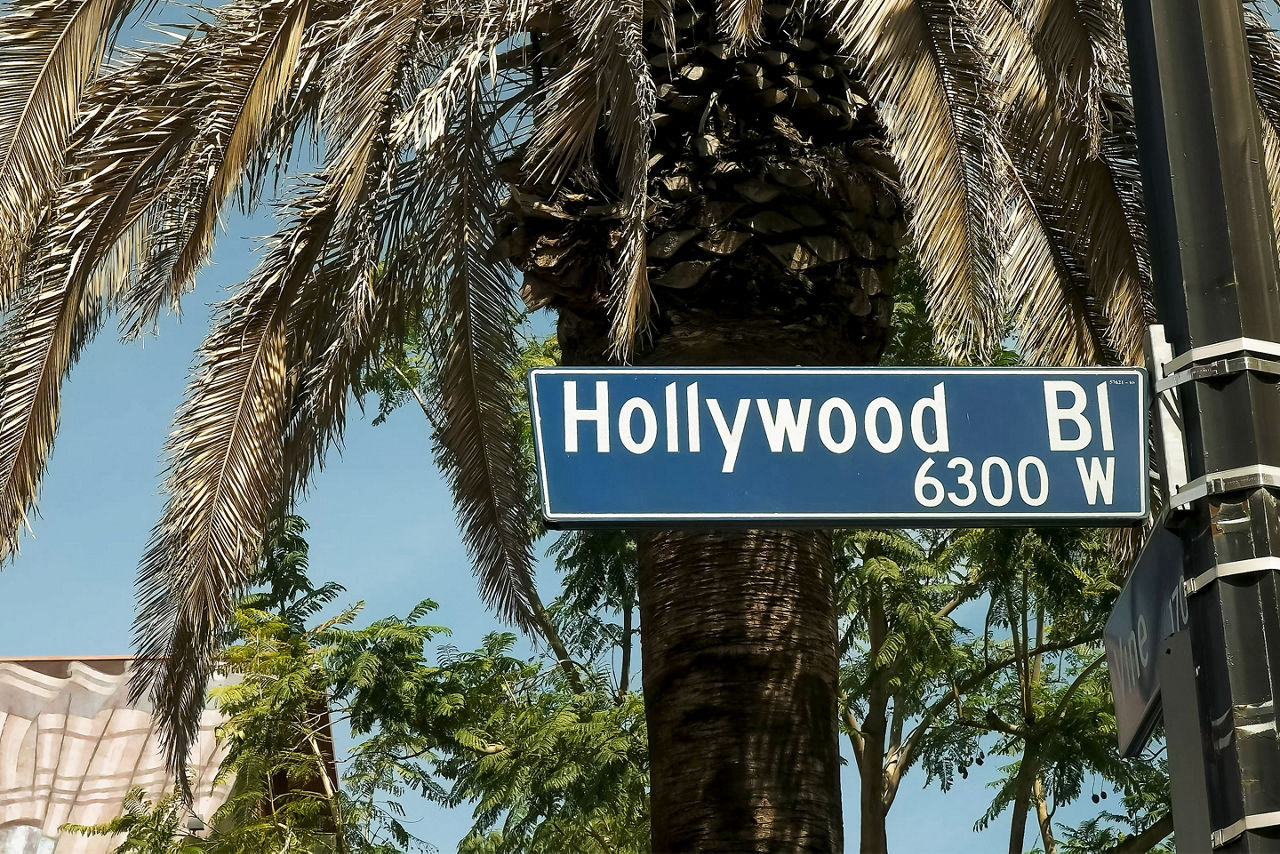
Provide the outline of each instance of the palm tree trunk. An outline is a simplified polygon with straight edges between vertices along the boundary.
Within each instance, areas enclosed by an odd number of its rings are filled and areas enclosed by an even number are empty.
[[[652,773],[653,848],[655,852],[830,852],[843,850],[837,718],[837,655],[830,537],[825,532],[745,531],[737,532],[658,532],[641,536],[639,589],[644,687]]]

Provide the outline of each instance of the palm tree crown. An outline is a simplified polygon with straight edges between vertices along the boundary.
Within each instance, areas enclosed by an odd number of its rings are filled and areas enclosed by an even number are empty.
[[[952,355],[991,353],[1011,330],[1034,363],[1132,362],[1150,317],[1140,191],[1118,0],[831,0],[782,6],[755,0],[519,0],[231,0],[164,45],[108,49],[135,4],[127,0],[8,0],[0,31],[0,296],[6,311],[0,342],[0,540],[9,558],[34,499],[56,429],[61,381],[85,343],[115,313],[126,338],[147,332],[162,309],[176,310],[208,255],[226,206],[278,195],[279,231],[262,247],[259,267],[220,308],[169,440],[168,503],[140,566],[137,642],[144,661],[137,690],[153,692],[171,730],[171,759],[182,762],[216,646],[270,519],[283,512],[342,433],[349,395],[363,368],[418,322],[432,329],[439,458],[451,482],[484,597],[509,619],[537,624],[521,459],[510,432],[516,395],[510,377],[520,266],[528,304],[562,309],[562,331],[600,359],[638,359],[680,312],[719,311],[743,319],[760,304],[782,319],[804,312],[863,318],[852,362],[877,359],[890,318],[885,282],[909,224],[925,272],[940,343]],[[1273,188],[1280,173],[1280,45],[1257,13],[1249,12],[1254,69]],[[719,273],[750,258],[763,278],[752,285]],[[597,320],[568,329],[564,316]]]

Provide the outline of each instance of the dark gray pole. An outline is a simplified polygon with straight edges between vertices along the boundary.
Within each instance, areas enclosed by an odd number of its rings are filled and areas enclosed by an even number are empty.
[[[1280,852],[1280,743],[1276,735],[1275,698],[1280,672],[1280,524],[1277,498],[1280,482],[1280,275],[1240,0],[1124,0],[1158,313],[1176,357],[1163,382],[1182,398],[1190,480],[1173,498],[1175,524],[1185,543],[1193,654],[1196,665],[1211,839],[1176,839],[1180,851]],[[1193,773],[1173,762],[1172,774]]]

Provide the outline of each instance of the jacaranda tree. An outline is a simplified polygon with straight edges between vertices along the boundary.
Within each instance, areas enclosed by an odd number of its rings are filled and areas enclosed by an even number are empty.
[[[169,441],[168,503],[140,566],[137,691],[152,693],[165,721],[174,765],[185,755],[215,652],[270,520],[283,512],[341,436],[351,387],[371,360],[415,323],[432,329],[437,446],[486,600],[508,619],[539,626],[520,459],[511,436],[514,297],[554,311],[566,363],[709,364],[874,364],[891,328],[890,274],[908,227],[919,248],[935,328],[948,355],[992,353],[1012,322],[1024,357],[1037,364],[1133,361],[1148,313],[1142,214],[1118,0],[819,0],[797,4],[712,0],[236,0],[207,9],[169,44],[109,50],[133,0],[10,0],[0,20],[0,374],[0,537],[9,556],[35,499],[57,423],[60,382],[86,342],[114,313],[127,336],[141,334],[190,290],[228,205],[278,198],[279,232],[262,246],[257,271],[220,307]],[[649,532],[638,542],[643,683],[651,745],[655,849],[839,850],[841,841],[836,712],[838,669],[829,536],[819,531]],[[1249,13],[1268,161],[1280,162],[1280,48],[1259,17]]]

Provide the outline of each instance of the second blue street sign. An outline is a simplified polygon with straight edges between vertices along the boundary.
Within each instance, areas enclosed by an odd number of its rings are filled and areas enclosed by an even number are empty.
[[[547,368],[530,374],[531,409],[544,515],[556,527],[743,524],[942,525],[1133,523],[1147,516],[1147,395],[1145,373],[1136,369],[591,369]]]

